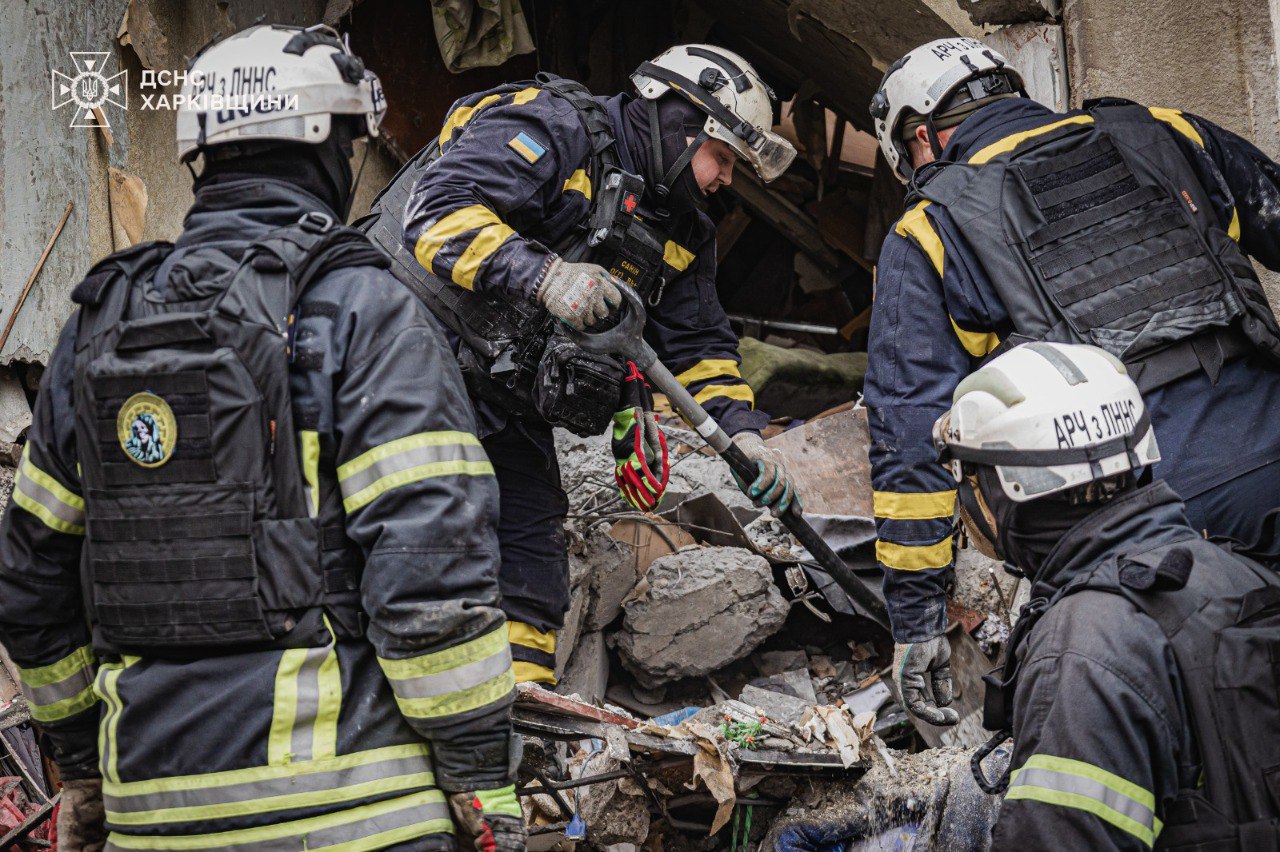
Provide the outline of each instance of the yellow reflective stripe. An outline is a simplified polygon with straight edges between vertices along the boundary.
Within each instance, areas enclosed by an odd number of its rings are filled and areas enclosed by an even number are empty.
[[[475,276],[481,266],[507,239],[515,234],[514,230],[502,222],[485,227],[480,230],[453,266],[451,277],[454,283],[469,290],[473,289]]]
[[[463,127],[480,111],[501,98],[502,94],[493,94],[485,97],[472,106],[458,108],[449,115],[442,129],[438,139],[438,147],[442,150],[452,137],[455,130]]]
[[[895,226],[895,232],[901,236],[912,238],[926,254],[940,278],[943,274],[944,264],[944,248],[941,240],[924,210],[931,204],[927,201],[922,201],[906,212]]]
[[[320,450],[318,432],[311,430],[301,430],[299,434],[301,455],[301,464],[305,485],[304,489],[310,518],[318,517],[320,501],[318,473]]]
[[[592,196],[592,188],[591,181],[585,170],[581,169],[577,169],[564,181],[563,192],[576,191],[582,194],[589,200]]]
[[[477,438],[469,433],[457,431],[422,432],[395,440],[374,448],[338,468],[338,479],[344,498],[344,510],[351,512],[366,505],[382,493],[397,487],[429,478],[454,475],[494,475],[494,470]]]
[[[1232,218],[1228,230],[1228,236],[1233,240],[1238,242],[1241,237],[1241,227],[1238,209],[1233,208],[1232,213]]]
[[[320,647],[287,649],[283,652],[276,671],[272,719],[268,737],[268,764],[273,765],[291,764],[295,759],[314,760],[333,757],[336,753],[337,725],[341,704],[341,683],[335,641],[326,615],[325,625],[330,635],[330,644]]]
[[[1077,115],[1030,130],[1012,134],[981,149],[969,158],[968,162],[972,164],[984,164],[999,155],[1013,151],[1018,145],[1027,140],[1065,126],[1086,124],[1095,122],[1091,115]]]
[[[473,640],[437,652],[401,659],[377,658],[387,678],[402,679],[433,674],[456,668],[488,658],[508,648],[507,634],[499,627]]]
[[[694,253],[672,241],[668,240],[665,244],[663,262],[680,272],[685,271],[695,258]]]
[[[874,515],[878,518],[897,520],[922,520],[940,518],[950,518],[954,512],[956,490],[920,493],[906,493],[874,491],[873,496]]]
[[[1148,846],[1153,848],[1156,835],[1153,830],[1123,814],[1118,813],[1101,802],[1082,794],[1072,793],[1030,785],[1023,785],[1016,787],[1012,787],[1006,792],[1005,800],[1021,800],[1038,801],[1046,804],[1071,808],[1087,812],[1138,838]]]
[[[679,383],[687,388],[692,383],[708,379],[729,376],[737,378],[741,377],[738,363],[730,359],[707,359],[699,362],[689,369],[678,374],[676,378]]]
[[[750,386],[744,383],[736,385],[707,385],[694,395],[695,401],[702,404],[713,398],[726,398],[740,400],[754,405],[754,395]]]
[[[398,705],[405,716],[416,718],[437,718],[471,711],[494,703],[508,696],[515,687],[514,670],[509,667],[502,673],[489,680],[470,688],[439,696],[406,699],[396,695]]]
[[[994,332],[972,332],[961,328],[949,314],[950,322],[957,337],[965,349],[972,357],[979,358],[984,357],[998,347],[1000,343],[999,337]]]
[[[185,776],[176,776],[125,782],[104,780],[104,794],[120,798],[124,797],[208,789],[272,780],[308,774],[344,770],[391,760],[430,756],[430,747],[425,743],[410,743],[345,754],[327,760],[295,762],[287,766],[262,766]]]
[[[552,630],[544,632],[522,622],[508,621],[507,626],[508,637],[511,644],[518,645],[554,655],[556,648],[556,631]]]
[[[948,536],[937,544],[920,546],[902,545],[882,540],[876,541],[876,555],[878,560],[888,568],[895,570],[910,571],[936,569],[947,567],[952,562],[952,537]]]
[[[284,650],[276,671],[272,718],[268,739],[268,763],[272,765],[282,765],[290,763],[293,756],[292,742],[297,706],[297,677],[306,660],[309,649],[298,648]]]
[[[342,699],[341,676],[334,634],[327,615],[322,616],[331,637],[331,642],[328,653],[322,662],[318,673],[319,705],[315,724],[312,754],[313,759],[327,759],[335,756],[337,747],[337,731]]]
[[[83,499],[58,482],[54,477],[38,468],[29,458],[30,448],[29,443],[23,451],[15,480],[12,496],[14,503],[39,518],[45,525],[58,532],[74,535],[85,535],[85,505]]]
[[[19,674],[24,683],[33,687],[47,686],[63,681],[84,670],[93,668],[98,663],[90,645],[85,645],[78,648],[70,654],[54,663],[44,666],[32,668],[19,667]]]
[[[119,694],[118,681],[126,665],[123,661],[119,663],[103,663],[100,667],[95,683],[95,691],[106,702],[107,710],[99,724],[99,752],[100,770],[105,782],[119,782],[119,777],[117,769],[118,731],[119,720],[123,707]]]
[[[1193,141],[1201,148],[1206,147],[1200,134],[1191,123],[1186,120],[1180,110],[1156,107],[1149,107],[1149,111],[1153,117],[1170,125],[1180,133]]]
[[[516,683],[539,683],[553,685],[557,682],[555,677],[554,670],[546,666],[526,661],[517,660],[513,662],[513,670]]]
[[[93,682],[97,660],[89,646],[82,646],[57,662],[45,666],[30,668],[18,668],[23,692],[27,698],[32,715],[40,722],[52,722],[62,720],[92,707],[99,699],[93,687]]]
[[[453,833],[453,825],[448,813],[443,792],[428,790],[355,808],[314,817],[252,828],[197,835],[144,836],[110,832],[107,846],[130,849],[173,850],[221,849],[236,845],[257,843],[264,844],[291,838],[305,838],[307,842],[300,848],[291,844],[286,847],[316,850],[368,850],[385,848],[396,842],[436,833]],[[354,838],[338,844],[325,843],[321,832],[327,831],[342,834],[362,830],[361,822],[373,830],[391,823],[395,813],[418,814],[438,816]]]
[[[1013,773],[1015,776],[1023,770],[1041,768],[1087,778],[1102,784],[1108,788],[1127,797],[1154,812],[1156,803],[1154,794],[1138,785],[1114,773],[1083,761],[1046,754],[1037,754],[1030,757],[1021,768]]]
[[[464,233],[494,224],[501,224],[501,220],[495,212],[483,205],[476,204],[463,207],[448,214],[429,227],[418,239],[415,245],[415,256],[419,263],[426,269],[434,271],[432,265],[435,256],[446,243]]]

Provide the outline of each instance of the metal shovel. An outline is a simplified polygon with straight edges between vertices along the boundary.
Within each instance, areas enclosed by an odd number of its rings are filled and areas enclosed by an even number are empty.
[[[655,388],[666,395],[674,407],[744,482],[752,482],[759,476],[756,466],[661,362],[652,348],[644,341],[642,334],[646,321],[646,312],[639,296],[630,286],[617,286],[624,299],[616,325],[602,331],[581,331],[565,329],[573,341],[587,351],[616,355],[633,362]],[[815,531],[793,502],[787,511],[775,514],[819,564],[848,595],[862,614],[889,630],[889,622],[884,604]]]

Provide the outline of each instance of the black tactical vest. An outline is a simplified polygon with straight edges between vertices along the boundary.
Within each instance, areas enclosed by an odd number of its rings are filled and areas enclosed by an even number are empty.
[[[1224,360],[1258,350],[1280,360],[1280,332],[1251,264],[1216,219],[1208,193],[1166,126],[1137,104],[1109,100],[1091,108],[1091,121],[1069,122],[1021,141],[1012,155],[1000,154],[983,165],[943,162],[921,169],[912,193],[945,207],[1008,309],[1015,331],[993,355],[1030,340],[1096,344],[1123,359],[1144,393],[1203,368],[1215,378]]]
[[[988,729],[1010,729],[1018,666],[1018,647],[1045,611],[1066,597],[1088,589],[1121,595],[1157,624],[1170,643],[1184,690],[1183,698],[1200,763],[1179,767],[1183,786],[1167,813],[1155,849],[1182,852],[1257,852],[1280,848],[1280,573],[1199,540],[1162,545],[1139,554],[1119,555],[1100,564],[1093,572],[1063,587],[1049,602],[1033,602],[1015,628],[1002,677],[987,676],[987,699],[984,723]]]
[[[625,366],[619,359],[585,352],[568,338],[559,322],[539,304],[503,293],[477,293],[458,286],[425,270],[403,243],[404,211],[416,183],[441,155],[438,145],[430,144],[409,161],[373,202],[370,212],[354,224],[392,257],[392,272],[407,285],[460,340],[458,361],[470,392],[515,416],[538,419],[585,437],[598,435],[608,426],[619,396]],[[535,85],[572,103],[593,145],[590,169],[592,208],[587,218],[551,249],[567,261],[596,263],[636,289],[653,306],[665,288],[663,258],[667,236],[632,213],[646,188],[642,178],[621,169],[608,116],[583,85],[542,73]],[[531,84],[518,82],[504,88],[515,91]]]
[[[385,258],[359,233],[312,212],[297,225],[274,231],[251,245],[235,271],[206,285],[202,299],[178,302],[149,301],[144,294],[162,260],[174,249],[170,243],[145,243],[99,262],[72,295],[81,306],[76,337],[74,395],[76,438],[88,517],[82,576],[97,647],[121,653],[179,657],[270,648],[312,646],[330,641],[321,616],[328,610],[339,627],[361,624],[352,609],[361,563],[341,524],[327,530],[310,512],[288,384],[295,305],[309,280],[341,266],[386,266]]]

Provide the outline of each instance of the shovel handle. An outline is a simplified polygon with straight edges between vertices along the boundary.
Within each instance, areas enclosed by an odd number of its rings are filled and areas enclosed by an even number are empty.
[[[667,396],[675,410],[684,417],[742,481],[750,483],[758,476],[756,466],[684,387],[657,358],[656,353],[643,339],[642,333],[647,318],[642,300],[633,288],[623,284],[617,287],[623,298],[617,322],[610,328],[600,331],[579,331],[569,328],[566,333],[578,345],[587,351],[617,355],[634,362],[653,387]],[[808,523],[793,502],[787,511],[778,514],[779,519],[844,591],[864,614],[888,630],[889,622],[885,606]]]

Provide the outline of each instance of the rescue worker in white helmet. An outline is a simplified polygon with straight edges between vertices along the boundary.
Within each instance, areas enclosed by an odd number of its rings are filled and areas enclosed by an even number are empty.
[[[1019,342],[1042,340],[1098,345],[1125,361],[1147,400],[1164,454],[1156,470],[1184,499],[1194,528],[1247,541],[1257,535],[1262,514],[1280,503],[1280,430],[1269,428],[1280,402],[1280,331],[1248,258],[1280,270],[1280,220],[1268,212],[1280,208],[1280,168],[1249,143],[1197,116],[1108,98],[1062,115],[1024,96],[1022,77],[997,51],[974,39],[950,38],[924,44],[889,67],[871,107],[880,148],[900,179],[909,183],[906,212],[887,236],[878,259],[876,304],[871,326],[866,386],[880,561],[895,643],[914,646],[907,670],[925,674],[938,668],[946,619],[944,591],[952,568],[954,488],[934,463],[929,432],[959,382],[991,356]],[[924,703],[912,710],[934,724],[954,724],[955,712]]]
[[[624,501],[639,511],[655,509],[666,486],[668,466],[665,442],[653,418],[648,388],[633,365],[578,349],[561,330],[564,324],[581,329],[603,319],[619,302],[616,287],[635,286],[645,298],[649,319],[644,335],[662,360],[758,465],[759,476],[740,485],[758,504],[785,509],[796,496],[789,476],[759,438],[769,416],[754,408],[752,390],[740,376],[737,340],[715,295],[715,226],[702,210],[707,196],[730,183],[735,163],[742,160],[765,182],[782,175],[796,151],[773,131],[773,92],[745,59],[716,45],[680,45],[641,65],[631,77],[637,93],[597,98],[579,84],[547,75],[468,96],[453,105],[437,138],[400,173],[359,225],[395,257],[394,270],[421,295],[450,330],[478,416],[482,441],[496,467],[501,495],[502,589],[519,680],[554,682],[555,634],[569,605],[568,566],[562,525],[567,511],[550,428],[559,425],[586,437],[612,428],[615,474]]]
[[[1274,848],[1280,836],[1280,804],[1270,779],[1280,758],[1280,672],[1264,649],[1280,647],[1280,574],[1206,538],[1187,521],[1183,503],[1165,481],[1150,481],[1150,467],[1162,459],[1149,411],[1120,359],[1097,347],[1038,342],[1015,346],[963,380],[933,430],[936,448],[961,495],[963,523],[975,544],[1031,581],[1031,600],[1019,613],[1002,671],[988,675],[984,725],[998,733],[976,754],[975,777],[988,793],[1007,790],[993,834],[993,849],[1244,850]],[[1012,734],[1011,771],[992,779],[982,759]]]
[[[513,784],[517,755],[509,715],[515,683],[497,583],[497,489],[451,352],[428,311],[387,269],[386,257],[362,234],[340,223],[352,195],[352,139],[376,134],[385,105],[378,81],[331,28],[256,26],[220,41],[194,59],[176,128],[181,161],[204,160],[177,243],[145,243],[115,254],[94,266],[72,294],[77,305],[46,370],[0,542],[0,639],[16,663],[32,714],[51,738],[65,787],[58,821],[59,843],[68,849],[389,848],[522,850],[525,831]]]

